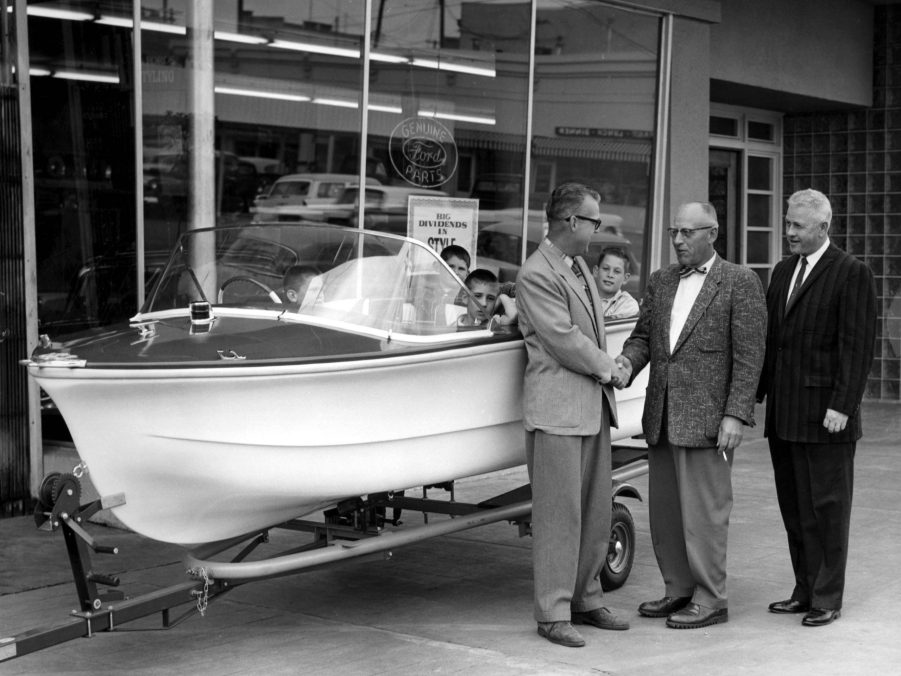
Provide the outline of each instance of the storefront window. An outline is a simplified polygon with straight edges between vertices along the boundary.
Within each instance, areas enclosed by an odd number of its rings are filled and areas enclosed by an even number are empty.
[[[135,206],[134,143],[132,127],[132,46],[130,32],[101,22],[78,3],[29,3],[28,12],[36,216],[35,227],[39,330],[52,336],[105,324],[133,314],[137,303],[135,264]]]
[[[657,77],[659,17],[628,12],[584,0],[538,0],[532,146],[532,179],[529,197],[530,219],[529,251],[541,241],[537,225],[549,195],[548,189],[564,181],[579,181],[596,189],[601,194],[601,230],[592,242],[587,259],[589,266],[596,266],[602,250],[609,247],[623,248],[628,254],[631,276],[626,285],[627,290],[637,296],[649,271],[641,264],[647,259],[646,247],[649,211]]]
[[[414,0],[355,0],[279,3],[256,0],[139,0],[140,31],[134,34],[132,2],[111,0],[101,4],[74,1],[30,4],[36,171],[38,194],[38,269],[42,322],[66,321],[76,303],[81,324],[97,325],[129,317],[136,309],[140,293],[157,275],[173,242],[185,229],[273,220],[327,222],[415,235],[439,251],[449,244],[462,246],[472,255],[471,266],[491,269],[503,281],[513,280],[525,256],[537,247],[545,231],[544,205],[554,186],[569,179],[586,183],[602,194],[602,227],[588,257],[592,267],[604,246],[626,249],[632,274],[626,289],[639,295],[644,282],[654,131],[660,18],[615,8],[596,0],[538,0],[534,37],[532,3],[502,0],[425,2]],[[140,88],[132,87],[134,37],[140,37]],[[100,269],[110,269],[118,287],[100,279]]]

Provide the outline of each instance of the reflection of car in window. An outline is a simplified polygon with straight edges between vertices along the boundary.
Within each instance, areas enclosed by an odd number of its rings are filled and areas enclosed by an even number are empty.
[[[522,245],[521,209],[508,209],[491,212],[480,213],[480,224],[477,242],[477,266],[495,271],[501,282],[514,281],[518,272]],[[611,246],[622,247],[629,257],[632,277],[624,288],[631,292],[637,292],[639,287],[639,263],[635,255],[632,242],[621,234],[622,216],[601,212],[602,229],[593,235],[585,259],[590,268],[596,264],[603,249]],[[546,232],[546,218],[542,211],[530,209],[526,257],[536,250]]]
[[[251,210],[256,214],[255,221],[260,222],[273,219],[291,221],[303,218],[311,220],[323,220],[346,188],[359,182],[356,174],[310,173],[312,174],[291,174],[280,177],[271,186],[267,192],[258,195]],[[376,178],[367,179],[367,185],[380,185]]]
[[[187,208],[187,195],[190,169],[188,156],[183,153],[158,153],[145,155],[143,168],[144,194],[144,202],[148,205],[160,205],[167,209],[183,210]],[[216,206],[224,211],[248,211],[258,190],[260,179],[254,164],[241,160],[232,153],[215,151],[216,196],[222,202]]]
[[[523,180],[521,175],[504,173],[481,174],[476,180],[471,193],[471,197],[479,199],[479,209],[505,209],[522,205],[522,198]]]
[[[367,186],[365,190],[364,203],[364,228],[398,234],[407,234],[408,196],[421,196],[440,197],[448,195],[443,191],[403,186]],[[359,186],[346,188],[334,206],[338,207],[328,217],[327,222],[357,227],[357,208],[359,197]]]

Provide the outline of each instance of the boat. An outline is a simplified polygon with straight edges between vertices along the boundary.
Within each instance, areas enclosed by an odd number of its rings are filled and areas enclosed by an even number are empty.
[[[182,235],[139,312],[125,325],[101,327],[57,341],[45,336],[26,364],[30,374],[52,398],[70,429],[77,450],[100,496],[119,496],[111,510],[125,526],[152,539],[194,548],[243,536],[363,496],[438,484],[524,464],[521,390],[526,353],[520,333],[493,321],[462,327],[456,319],[467,310],[468,291],[435,251],[415,239],[338,226],[306,223],[266,223],[192,230]],[[646,376],[617,394],[620,428],[613,430],[614,441],[639,434]],[[616,355],[635,322],[624,321],[607,326],[608,350]],[[283,290],[286,273],[301,269],[310,273],[305,288],[291,301]]]

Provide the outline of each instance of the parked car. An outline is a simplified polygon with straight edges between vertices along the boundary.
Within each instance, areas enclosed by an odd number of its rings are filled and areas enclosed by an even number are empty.
[[[478,176],[470,196],[479,200],[479,209],[494,210],[505,209],[522,205],[523,175],[507,173],[490,173]]]
[[[179,153],[162,153],[144,158],[144,204],[156,205],[177,210],[186,210],[189,178],[189,167],[187,154]],[[222,197],[218,208],[225,212],[248,211],[257,195],[261,179],[253,163],[241,160],[234,153],[215,151],[215,169],[217,197]]]
[[[447,193],[442,191],[404,186],[366,186],[364,198],[364,228],[368,229],[405,235],[407,231],[408,197],[413,196],[447,197]],[[354,227],[358,227],[359,186],[346,188],[336,203],[335,208],[327,218],[327,222]]]
[[[291,174],[280,177],[271,186],[268,191],[258,196],[254,201],[251,211],[256,214],[254,221],[279,220],[323,220],[347,187],[358,183],[358,176],[354,174],[312,173],[308,174]],[[377,179],[369,178],[366,185],[381,185]]]

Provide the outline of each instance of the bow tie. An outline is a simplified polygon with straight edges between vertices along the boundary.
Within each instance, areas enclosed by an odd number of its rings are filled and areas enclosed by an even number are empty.
[[[687,266],[682,266],[679,271],[679,275],[683,278],[688,276],[695,272],[702,275],[706,275],[708,271],[707,270],[706,266],[695,267]]]

